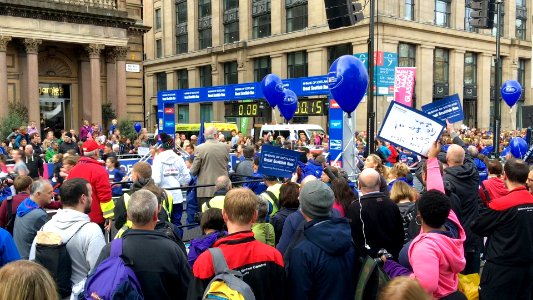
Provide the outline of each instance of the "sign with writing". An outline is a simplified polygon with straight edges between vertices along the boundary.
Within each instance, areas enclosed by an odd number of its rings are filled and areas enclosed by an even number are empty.
[[[126,64],[126,72],[132,72],[139,73],[140,71],[140,65],[138,64]]]
[[[464,120],[464,116],[459,96],[458,94],[453,94],[455,95],[448,96],[440,100],[422,106],[422,111],[445,122],[447,118],[451,124],[457,122]]]
[[[62,84],[41,84],[43,83],[39,84],[39,97],[42,98],[57,98],[61,99],[70,98],[70,85]]]
[[[395,73],[395,69],[398,65],[398,57],[397,53],[391,52],[376,51],[374,54],[375,75],[374,80],[374,90],[376,93],[376,95],[394,95]],[[365,65],[368,70],[368,53],[357,53],[353,55],[360,59]]]
[[[394,100],[404,105],[412,107],[412,99],[415,82],[416,72],[416,67],[397,67],[395,72],[394,95]]]
[[[330,99],[329,112],[329,151],[328,160],[333,161],[342,153],[343,147],[343,133],[344,129],[343,118],[343,111],[338,104],[334,99]],[[342,154],[339,159],[339,162],[342,163]]]
[[[288,178],[290,178],[296,169],[300,154],[296,151],[289,150],[267,145],[264,145],[261,150],[260,160],[258,172],[264,175]]]
[[[445,123],[438,119],[412,108],[393,101],[390,105],[384,119],[378,135],[379,138],[390,142],[422,156],[426,157],[431,144],[437,140],[445,127]]]

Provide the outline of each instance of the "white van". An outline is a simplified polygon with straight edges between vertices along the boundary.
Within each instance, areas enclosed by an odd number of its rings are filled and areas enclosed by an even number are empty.
[[[321,126],[312,124],[283,124],[279,125],[263,125],[261,128],[259,138],[262,138],[264,135],[269,133],[274,136],[274,140],[280,135],[284,136],[287,140],[292,134],[292,139],[298,139],[298,138],[302,132],[307,136],[307,140],[310,141],[315,131],[319,134],[325,135],[325,132]]]

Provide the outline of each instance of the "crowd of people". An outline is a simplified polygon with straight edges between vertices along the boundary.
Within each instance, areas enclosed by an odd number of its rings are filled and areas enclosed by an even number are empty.
[[[353,299],[357,292],[361,299],[466,299],[459,289],[459,274],[480,274],[479,299],[530,299],[533,291],[533,191],[533,174],[524,160],[506,155],[504,162],[489,159],[484,153],[490,150],[490,133],[474,129],[456,130],[450,123],[440,140],[432,145],[426,159],[386,142],[376,141],[371,155],[363,132],[355,135],[359,172],[356,180],[341,169],[330,165],[326,135],[313,134],[310,142],[304,134],[296,142],[268,133],[258,142],[235,131],[228,140],[213,127],[206,128],[200,141],[194,136],[159,134],[159,147],[152,147],[153,162],[140,161],[132,167],[130,179],[120,173],[117,155],[122,152],[120,132],[114,127],[102,141],[99,128],[85,122],[78,136],[75,131],[41,142],[39,133],[33,132],[27,136],[30,145],[23,145],[31,125],[8,139],[14,166],[9,172],[17,173],[12,182],[15,192],[0,205],[0,299],[56,299],[83,296],[105,298],[107,291],[92,284],[108,276],[110,261],[119,255],[129,265],[135,278],[123,292],[142,294],[145,299],[202,299],[216,288],[211,281],[219,275],[221,263],[238,274],[257,299]],[[298,166],[290,179],[260,173],[260,151],[265,144],[291,149],[300,152]],[[39,161],[53,158],[64,154],[51,178],[43,178]],[[52,266],[56,261],[49,245],[63,246],[71,263]],[[362,264],[368,258],[380,264],[363,285],[359,280],[366,271]],[[183,243],[183,226],[199,225],[201,235]],[[379,270],[391,281],[383,287],[374,276]],[[524,135],[519,130],[503,134],[503,148],[510,137]],[[68,268],[68,280],[61,280],[58,269]],[[236,166],[229,168],[231,151],[237,156]],[[135,144],[142,145],[144,128]]]

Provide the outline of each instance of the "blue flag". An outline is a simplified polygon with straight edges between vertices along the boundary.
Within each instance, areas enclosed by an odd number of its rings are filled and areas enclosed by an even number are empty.
[[[198,136],[197,145],[199,145],[205,142],[204,132],[205,130],[205,126],[204,121],[201,121],[199,132]]]

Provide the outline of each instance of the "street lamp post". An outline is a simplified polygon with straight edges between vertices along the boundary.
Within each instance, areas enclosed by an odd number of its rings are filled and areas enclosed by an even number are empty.
[[[369,27],[368,50],[368,79],[367,106],[367,140],[368,154],[371,154],[375,152],[374,143],[375,121],[374,100],[374,30],[375,8],[375,0],[370,0],[370,18]]]
[[[496,14],[497,18],[496,23],[496,49],[495,74],[494,107],[493,137],[494,158],[498,158],[499,154],[500,130],[501,125],[500,98],[501,74],[500,42],[501,34],[500,30],[501,26],[501,10],[502,0],[496,0]]]

